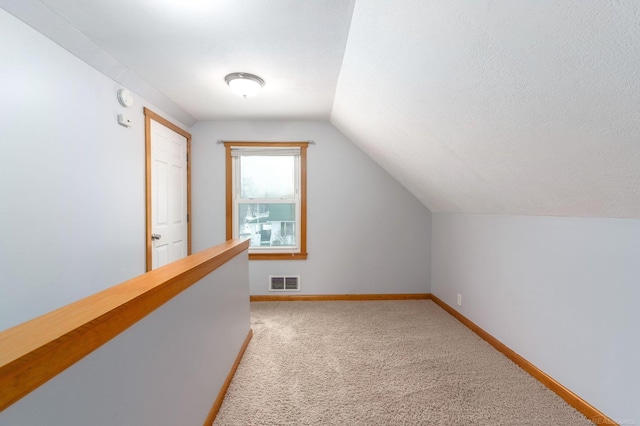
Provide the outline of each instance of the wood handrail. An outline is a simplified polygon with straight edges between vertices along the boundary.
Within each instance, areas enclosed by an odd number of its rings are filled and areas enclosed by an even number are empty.
[[[0,335],[0,412],[7,407],[87,355],[187,288],[239,254],[248,250],[249,241],[231,240],[134,278],[4,331]]]

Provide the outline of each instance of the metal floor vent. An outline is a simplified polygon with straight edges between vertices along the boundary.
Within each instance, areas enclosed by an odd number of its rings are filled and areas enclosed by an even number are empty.
[[[269,291],[300,291],[300,276],[269,276]]]

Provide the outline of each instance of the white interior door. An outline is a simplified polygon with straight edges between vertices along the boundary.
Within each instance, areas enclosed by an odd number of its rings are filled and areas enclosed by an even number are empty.
[[[187,139],[165,126],[151,119],[150,124],[151,146],[151,208],[152,270],[166,264],[187,256],[188,251],[187,168]]]

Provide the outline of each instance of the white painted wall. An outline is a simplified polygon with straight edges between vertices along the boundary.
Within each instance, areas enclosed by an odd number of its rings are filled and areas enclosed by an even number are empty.
[[[640,424],[640,367],[637,360],[640,349],[640,335],[637,330],[640,319],[638,304],[640,297],[640,219],[567,218],[551,217],[473,215],[434,213],[432,219],[432,292],[496,338],[616,421],[623,424]],[[457,293],[462,294],[462,307],[455,306]]]
[[[273,274],[301,275],[301,294],[414,293],[430,292],[428,260],[430,256],[430,212],[411,194],[377,165],[330,124],[321,122],[198,122],[192,129],[193,175],[193,247],[196,251],[225,240],[225,153],[223,145],[216,143],[218,139],[249,141],[295,141],[314,140],[308,151],[308,259],[303,261],[250,261],[251,295],[268,294],[268,275]]]
[[[249,318],[248,260],[245,252],[237,256],[77,363],[0,413],[0,425],[99,426],[151,426],[199,425],[203,424],[221,388],[250,329]]]
[[[0,331],[143,273],[145,264],[144,155],[144,124],[142,106],[148,106],[161,113],[136,95],[134,107],[126,109],[118,104],[116,95],[119,85],[4,11],[0,10],[0,156],[0,310]],[[116,115],[123,112],[135,121],[129,130],[117,124]]]

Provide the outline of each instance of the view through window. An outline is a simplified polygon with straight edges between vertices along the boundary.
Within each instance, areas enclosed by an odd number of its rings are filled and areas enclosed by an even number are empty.
[[[231,169],[227,171],[227,214],[231,214],[231,218],[227,217],[227,238],[241,238],[250,240],[250,259],[306,259],[306,151],[307,143],[280,143],[226,142],[227,156],[227,167]]]

